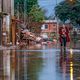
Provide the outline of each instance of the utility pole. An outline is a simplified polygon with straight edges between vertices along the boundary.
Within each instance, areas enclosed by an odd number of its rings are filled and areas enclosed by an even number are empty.
[[[11,0],[11,16],[14,17],[14,0]]]
[[[18,1],[17,6],[17,17],[19,21],[19,7],[20,5]]]
[[[0,45],[2,45],[2,31],[3,19],[1,15],[0,16]],[[1,0],[1,4],[0,2],[1,6],[0,4],[1,10],[0,12],[3,13],[3,1],[5,0]]]
[[[2,4],[1,2],[2,7],[1,5],[2,9],[1,7],[3,13],[3,1],[5,0],[1,0]]]
[[[25,11],[26,7],[26,0],[24,0],[24,23],[25,25],[25,21],[26,17],[25,19],[26,15],[25,17],[26,13],[26,9]]]
[[[58,43],[58,40],[59,36],[58,32],[59,28],[57,27],[59,27],[58,18],[56,15],[56,22],[57,20],[56,26],[57,38],[57,43]],[[56,1],[56,7],[57,5],[57,0]],[[56,45],[58,49],[58,44],[57,44]]]

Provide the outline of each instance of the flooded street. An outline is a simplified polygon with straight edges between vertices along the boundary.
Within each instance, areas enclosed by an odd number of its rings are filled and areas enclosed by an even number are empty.
[[[0,80],[80,80],[80,74],[79,76],[80,72],[80,50],[72,49],[68,49],[66,52],[66,56],[65,58],[63,54],[59,49],[53,48],[48,48],[48,46],[42,46],[42,48],[41,49],[33,50],[25,50],[27,49],[21,50],[1,50],[0,53]]]
[[[80,80],[80,0],[0,0],[0,80]]]

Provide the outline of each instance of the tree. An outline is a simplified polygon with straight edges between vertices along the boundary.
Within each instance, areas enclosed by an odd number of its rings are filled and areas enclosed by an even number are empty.
[[[42,11],[42,7],[41,9],[38,5],[34,5],[31,9],[31,10],[28,16],[29,20],[28,18],[29,24],[28,26],[32,26],[31,27],[31,30],[35,32],[39,32],[41,29],[41,27],[39,26],[43,25],[39,23],[42,23],[45,18],[45,17],[44,13],[45,14],[43,9]],[[29,28],[30,28],[30,27],[29,27]]]
[[[23,16],[22,16],[24,13],[24,0],[14,0],[14,13],[17,18],[19,15],[19,18],[23,18]]]
[[[14,9],[16,17],[18,12],[21,19],[22,18],[23,18],[24,13],[26,15],[28,15],[33,5],[39,4],[37,2],[37,0],[14,0]]]
[[[44,19],[44,13],[42,9],[37,5],[34,5],[31,10],[29,14],[29,16],[32,16],[32,21],[35,22],[42,22]]]
[[[75,0],[72,2],[71,2],[68,0],[69,1],[65,0],[67,1],[63,1],[58,4],[55,8],[55,13],[56,17],[57,17],[64,23],[66,22],[64,21],[70,20],[70,22],[74,25],[80,25],[80,1],[79,0]]]
[[[17,16],[18,14],[20,20],[22,19],[22,20],[25,20],[25,23],[27,27],[31,31],[33,31],[33,32],[40,32],[40,26],[41,24],[40,24],[44,19],[45,18],[45,15],[44,14],[45,14],[45,11],[44,10],[42,10],[42,8],[39,7],[38,3],[37,3],[37,0],[15,0],[15,14]],[[25,15],[25,17],[24,16]],[[25,18],[25,19],[24,19]]]
[[[27,10],[28,14],[29,13],[34,5],[38,4],[38,0],[26,0],[27,6],[26,4]]]

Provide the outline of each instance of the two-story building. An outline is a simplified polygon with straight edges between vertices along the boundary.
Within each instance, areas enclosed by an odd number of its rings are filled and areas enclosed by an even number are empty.
[[[59,27],[62,26],[63,26],[63,24],[61,23],[57,23],[57,21],[55,20],[45,20],[44,23],[41,28],[42,29],[41,34],[42,35],[46,35],[50,40],[51,38],[54,39],[55,38],[56,39],[59,34],[58,33]],[[65,25],[66,26],[69,28],[71,28],[71,24],[67,23]]]
[[[41,34],[41,35],[45,35],[49,38],[56,37],[57,31],[57,22],[54,20],[45,20],[44,23],[41,28],[42,29]]]

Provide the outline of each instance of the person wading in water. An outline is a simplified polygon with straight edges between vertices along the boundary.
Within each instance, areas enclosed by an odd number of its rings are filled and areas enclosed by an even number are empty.
[[[65,53],[66,51],[67,42],[70,42],[69,29],[69,28],[64,25],[63,26],[59,28],[59,40],[60,42],[61,50],[64,50]]]

